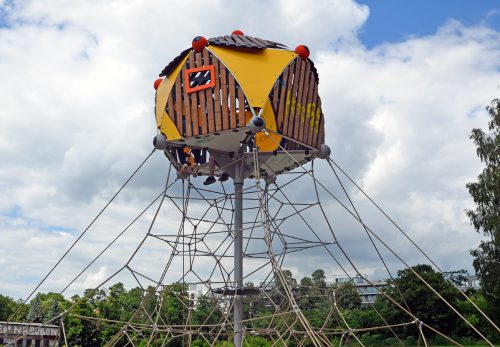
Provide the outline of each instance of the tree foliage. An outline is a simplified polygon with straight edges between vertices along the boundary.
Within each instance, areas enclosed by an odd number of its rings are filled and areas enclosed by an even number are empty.
[[[186,285],[176,283],[164,286],[160,291],[153,287],[128,289],[120,282],[105,290],[88,290],[84,291],[85,300],[76,295],[68,299],[57,293],[38,293],[31,303],[24,305],[0,294],[0,319],[4,319],[17,310],[23,314],[17,321],[28,321],[42,317],[42,321],[54,318],[71,307],[69,314],[64,317],[67,338],[70,346],[100,346],[111,342],[123,326],[123,320],[139,323],[148,321],[147,313],[158,309],[157,303],[161,301],[160,314],[161,324],[183,325],[189,316],[192,325],[205,325],[207,334],[213,325],[221,322],[225,310],[209,293],[199,296],[196,304],[189,298]],[[297,282],[291,271],[284,270],[285,278],[300,309],[313,327],[341,331],[348,329],[344,321],[348,322],[350,329],[378,327],[386,324],[408,322],[411,318],[385,298],[380,296],[374,305],[361,305],[361,299],[356,286],[351,282],[339,284],[327,282],[325,272],[319,269]],[[476,338],[449,308],[410,270],[401,270],[384,292],[404,305],[399,293],[401,293],[413,314],[423,321],[456,339],[473,344]],[[296,318],[288,315],[272,317],[277,307],[284,304],[287,299],[280,291],[282,285],[278,282],[268,288],[266,295],[244,296],[244,318],[267,317],[252,323],[252,329],[266,328],[271,324],[277,330],[289,328]],[[436,273],[429,265],[418,265],[412,269],[417,272],[436,290],[459,309],[469,321],[481,328],[486,328],[490,325],[469,302],[465,301],[445,279],[444,274]],[[395,336],[387,329],[359,333],[360,340],[367,346],[401,345]],[[418,339],[416,325],[405,328],[394,329],[398,336],[407,345],[414,345]],[[244,346],[285,346],[278,343],[273,344],[266,336],[254,336],[247,334]],[[159,337],[155,344],[171,347],[187,345],[184,337],[174,337],[167,341],[164,337]],[[473,302],[485,311],[488,307],[488,302],[482,292],[470,293]],[[232,346],[230,329],[228,334],[219,337],[214,346]],[[205,339],[193,337],[192,346],[210,346]],[[146,336],[137,336],[137,346],[145,346],[149,342]],[[308,342],[301,343],[297,340],[288,342],[287,346],[293,347],[298,346],[309,347]],[[125,346],[128,341],[124,336],[111,343],[116,346]],[[431,339],[437,339],[428,332],[426,336]],[[334,339],[335,346],[340,342]],[[103,322],[98,319],[108,320]]]
[[[486,108],[491,118],[488,124],[488,133],[478,128],[472,130],[470,137],[476,145],[476,151],[479,158],[485,165],[485,167],[478,177],[477,182],[468,183],[466,186],[476,205],[476,209],[467,211],[467,215],[478,232],[482,231],[485,235],[490,236],[498,248],[500,240],[500,100],[496,99],[492,101],[491,105]]]
[[[476,231],[483,233],[491,239],[482,241],[477,249],[472,250],[471,254],[474,258],[473,265],[480,280],[484,296],[489,303],[486,311],[496,323],[500,324],[500,203],[500,99],[495,99],[486,109],[490,117],[487,133],[481,129],[473,129],[470,136],[477,148],[477,155],[485,165],[476,182],[469,182],[466,186],[476,205],[476,209],[465,211]]]
[[[417,273],[448,302],[453,304],[461,300],[460,293],[445,278],[443,274],[434,271],[430,265],[418,265],[411,268],[398,271],[398,276],[392,280],[388,281],[389,285],[384,291],[389,296],[397,301],[400,305],[404,307],[420,320],[442,332],[449,335],[453,335],[457,327],[462,324],[457,316],[415,273]],[[407,322],[412,320],[409,315],[404,312],[385,297],[380,296],[377,301],[376,306],[382,315],[391,323],[398,323]],[[410,326],[405,330],[405,335],[412,335],[418,338],[418,332],[414,326]]]

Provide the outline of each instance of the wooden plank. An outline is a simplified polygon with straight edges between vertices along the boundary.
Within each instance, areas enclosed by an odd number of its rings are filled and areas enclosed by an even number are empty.
[[[300,109],[298,114],[298,118],[299,124],[296,135],[296,139],[301,142],[303,142],[303,133],[305,122],[305,114],[307,106],[307,100],[309,91],[310,71],[310,64],[306,61],[306,67],[305,74],[303,80],[304,85],[301,98],[300,105]]]
[[[229,73],[229,83],[228,81],[229,87],[229,101],[230,109],[229,107],[230,119],[230,128],[235,130],[237,122],[236,105],[236,94],[235,81],[234,77],[232,73]]]
[[[233,45],[240,46],[240,44],[236,42],[232,36],[225,36],[224,38],[228,45]]]
[[[298,141],[298,137],[300,122],[300,117],[302,109],[302,99],[305,88],[305,83],[307,79],[306,76],[306,69],[308,64],[304,60],[301,63],[301,73],[299,82],[299,86],[297,96],[297,100],[295,110],[295,114],[293,119],[294,123],[293,128],[293,138]]]
[[[298,87],[300,83],[300,73],[302,64],[302,60],[300,58],[296,63],[296,67],[294,72],[294,76],[292,89],[290,99],[290,108],[289,115],[287,120],[287,126],[285,135],[293,138],[293,126],[296,106],[297,100],[297,93]]]
[[[244,40],[244,36],[238,35],[231,35],[232,38],[237,44],[242,46],[245,47],[251,48],[251,46]]]
[[[171,90],[171,92],[168,98],[167,103],[168,112],[167,112],[169,116],[174,123],[174,125],[176,121],[175,114],[175,110],[174,106],[173,95],[175,94],[175,90]]]
[[[255,43],[251,41],[248,37],[244,36],[239,36],[240,39],[244,42],[245,42],[246,46],[250,48],[255,48]]]
[[[253,43],[253,47],[256,48],[261,48],[262,44],[253,37],[249,36],[246,36],[246,39]]]
[[[197,92],[199,101],[198,116],[199,124],[201,128],[201,130],[200,134],[206,134],[208,130],[207,123],[207,116],[205,96],[205,90],[200,90],[202,91]],[[202,53],[197,53],[196,56],[196,61],[197,67],[206,66],[210,64],[204,64],[202,60]],[[202,51],[206,52],[206,50]]]
[[[315,146],[317,142],[319,133],[319,128],[321,113],[321,100],[319,96],[319,94],[316,102],[317,104],[315,113],[314,124],[312,131],[312,135],[311,137],[310,144],[311,146]]]
[[[273,89],[273,99],[271,100],[272,104],[273,111],[275,114],[276,115],[278,110],[278,108],[277,110],[279,100],[280,84],[279,77],[278,79],[275,83]]]
[[[245,96],[242,88],[239,84],[238,87],[238,92],[237,90],[238,96],[238,102],[239,106],[238,115],[238,127],[242,127],[246,126],[245,107]]]
[[[229,125],[228,102],[227,81],[227,77],[226,68],[221,62],[220,65],[220,75],[221,97],[222,120],[222,130],[227,130],[229,129]]]
[[[279,99],[279,103],[277,115],[278,115],[277,120],[277,127],[278,131],[283,132],[283,121],[285,112],[284,111],[286,105],[285,102],[286,97],[286,93],[288,89],[288,79],[291,74],[290,70],[291,71],[293,71],[294,66],[294,62],[293,62],[288,66],[283,73],[283,86],[281,87]]]
[[[287,86],[286,89],[285,101],[284,110],[283,122],[282,131],[283,135],[286,135],[288,131],[288,123],[291,105],[292,91],[293,81],[296,68],[296,67],[301,64],[297,64],[298,60],[297,61],[297,57],[291,64],[289,69]]]
[[[320,123],[319,122],[319,127],[318,138],[316,144],[316,148],[318,148],[319,149],[324,142],[324,136],[325,132],[324,125],[324,116],[322,113]]]
[[[258,43],[259,48],[267,48],[265,47],[269,46],[269,42],[265,40],[259,38],[253,37],[249,37],[251,40],[257,43]]]
[[[176,110],[176,125],[182,137],[185,137],[185,127],[183,126],[182,113],[183,115],[182,94],[181,75],[182,75],[184,68],[182,68],[180,73],[176,76],[175,87],[176,98],[175,102]]]
[[[190,97],[191,109],[191,117],[190,117],[192,124],[192,135],[194,136],[198,136],[199,134],[198,109],[198,92],[193,92],[188,94],[189,99]],[[195,54],[191,54],[189,57],[189,64],[190,68],[194,68],[196,67],[195,60]]]
[[[215,130],[215,122],[214,111],[213,96],[215,87],[205,90],[205,99],[201,99],[206,101],[206,107],[208,116],[208,122],[204,122],[206,124],[208,123],[208,132],[213,133]],[[211,65],[208,50],[204,49],[203,52],[203,60],[205,66]],[[217,75],[211,77],[217,80]],[[202,131],[206,132],[203,127],[203,121],[202,124]],[[204,118],[206,121],[207,117]]]
[[[313,96],[315,88],[317,89],[316,81],[315,80],[314,73],[311,71],[309,74],[309,84],[308,93],[305,104],[306,107],[304,115],[304,124],[301,135],[300,136],[302,142],[307,144],[307,142],[309,127],[310,116],[313,100]]]
[[[313,93],[313,95],[311,101],[311,106],[309,115],[309,119],[307,121],[308,125],[307,126],[308,131],[306,141],[307,145],[311,145],[312,139],[312,131],[313,133],[315,115],[317,107],[318,95],[318,90],[316,82]]]
[[[220,77],[219,68],[219,63],[222,67],[222,69],[225,69],[225,66],[221,64],[220,63],[216,57],[212,56],[214,67],[215,65],[215,79],[216,83],[214,89],[214,93],[215,101],[214,105],[215,113],[215,131],[221,131],[222,129],[221,101],[220,92],[221,85],[219,75]]]
[[[191,120],[191,116],[190,103],[189,96],[185,91],[186,87],[185,85],[182,92],[183,110],[183,123],[185,126],[185,136],[187,137],[191,137],[192,135]],[[181,71],[181,79],[184,79],[184,75],[185,73],[186,67],[184,66]]]

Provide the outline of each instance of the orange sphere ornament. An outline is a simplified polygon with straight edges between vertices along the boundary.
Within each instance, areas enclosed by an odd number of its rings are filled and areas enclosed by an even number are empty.
[[[306,46],[304,45],[300,45],[295,48],[295,53],[296,53],[304,60],[305,60],[309,57],[310,53],[309,48]]]
[[[206,47],[208,42],[206,38],[202,36],[198,36],[194,38],[192,42],[192,47],[195,52],[200,52]]]
[[[245,34],[240,30],[234,30],[232,33],[232,35],[238,35],[242,36]]]
[[[163,81],[164,80],[160,78],[160,79],[155,80],[154,85],[154,89],[157,90],[159,86]]]

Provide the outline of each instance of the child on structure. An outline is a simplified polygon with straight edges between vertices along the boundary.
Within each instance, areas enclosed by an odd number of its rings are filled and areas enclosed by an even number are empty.
[[[209,160],[209,175],[205,181],[202,183],[205,185],[209,185],[215,183],[216,180],[214,176],[215,176],[215,170],[216,162],[214,157],[210,155]],[[229,177],[228,173],[223,172],[220,177],[219,180],[221,182],[227,181]]]

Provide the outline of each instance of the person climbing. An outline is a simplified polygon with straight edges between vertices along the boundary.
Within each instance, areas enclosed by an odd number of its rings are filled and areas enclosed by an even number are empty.
[[[216,162],[214,157],[210,155],[209,160],[209,175],[205,181],[202,183],[205,185],[209,185],[215,183],[216,180],[214,176],[215,172],[215,168]]]
[[[215,171],[216,161],[214,157],[210,155],[209,160],[209,175],[205,181],[202,183],[205,185],[209,185],[215,183],[216,179],[215,178]],[[229,175],[225,172],[224,172],[220,175],[219,180],[220,182],[224,182],[228,180],[229,179]]]
[[[177,148],[178,161],[180,165],[180,167],[179,171],[184,174],[188,174],[192,172],[196,162],[196,158],[190,147],[184,146],[185,147],[181,147]]]

